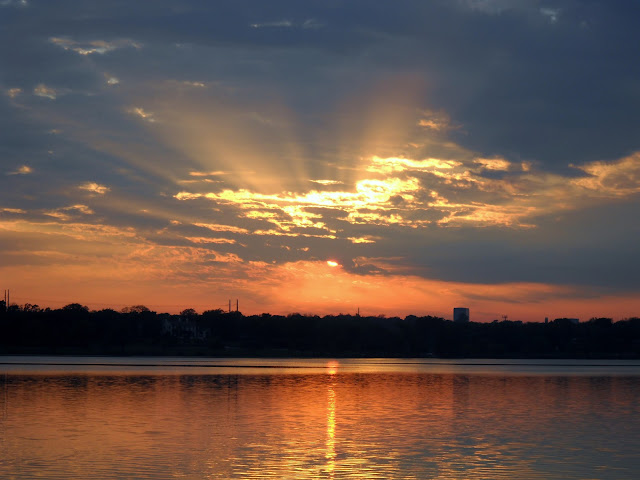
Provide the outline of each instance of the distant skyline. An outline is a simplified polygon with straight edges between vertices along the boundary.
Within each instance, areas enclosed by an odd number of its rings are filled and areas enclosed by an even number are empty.
[[[391,315],[432,315],[451,318],[453,307],[469,307],[472,321],[489,321],[504,316],[529,322],[557,318],[624,317],[640,316],[640,62],[640,4],[635,1],[516,0],[274,1],[181,1],[129,2],[0,0],[0,289],[11,289],[12,302],[58,307],[76,301],[95,309],[143,304],[156,311],[224,309],[229,299],[239,299],[243,314],[284,313]]]

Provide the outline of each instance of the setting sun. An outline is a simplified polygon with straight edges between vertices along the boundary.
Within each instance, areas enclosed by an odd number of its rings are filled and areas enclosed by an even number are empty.
[[[339,263],[334,261],[329,260],[328,262],[327,260],[327,265],[330,267],[338,267],[339,265]]]

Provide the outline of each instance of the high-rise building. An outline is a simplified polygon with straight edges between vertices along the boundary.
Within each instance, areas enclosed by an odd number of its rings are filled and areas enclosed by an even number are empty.
[[[453,309],[453,321],[457,323],[465,323],[470,321],[470,319],[469,308],[457,307]]]

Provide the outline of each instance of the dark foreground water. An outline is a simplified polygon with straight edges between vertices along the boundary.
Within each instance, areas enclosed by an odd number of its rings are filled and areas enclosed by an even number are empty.
[[[526,361],[350,360],[178,359],[27,357],[0,357],[0,479],[315,479],[640,479],[640,362]]]

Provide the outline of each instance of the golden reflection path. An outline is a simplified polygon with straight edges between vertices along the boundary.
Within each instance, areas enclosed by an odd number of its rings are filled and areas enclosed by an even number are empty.
[[[325,456],[327,460],[327,464],[326,469],[328,474],[328,478],[333,480],[335,473],[335,457],[336,459],[335,445],[336,441],[335,437],[336,425],[336,398],[334,388],[335,382],[335,378],[338,368],[338,362],[331,361],[327,365],[327,374],[328,372],[330,382],[328,386],[327,419],[327,427],[326,452]]]

